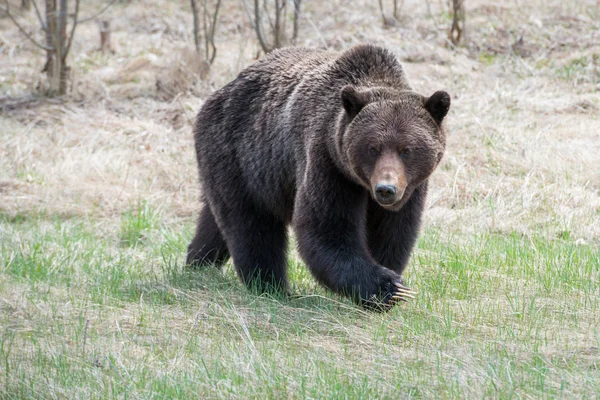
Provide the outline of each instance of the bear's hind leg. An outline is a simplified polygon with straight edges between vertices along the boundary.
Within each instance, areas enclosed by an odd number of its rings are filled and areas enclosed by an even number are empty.
[[[187,259],[186,264],[195,267],[200,267],[209,265],[213,265],[220,268],[228,259],[230,255],[225,241],[212,213],[208,204],[205,204],[200,213],[197,225],[195,236],[188,248]]]

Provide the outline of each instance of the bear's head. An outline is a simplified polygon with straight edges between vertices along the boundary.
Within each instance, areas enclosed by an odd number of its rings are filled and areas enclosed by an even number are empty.
[[[346,169],[356,181],[370,192],[373,199],[382,207],[391,211],[398,211],[410,197],[415,189],[428,178],[438,165],[445,151],[445,132],[442,122],[450,107],[450,96],[445,91],[438,91],[428,98],[411,91],[399,91],[388,88],[371,88],[363,89],[348,85],[341,90],[341,99],[344,110],[338,138],[337,148],[341,153]]]

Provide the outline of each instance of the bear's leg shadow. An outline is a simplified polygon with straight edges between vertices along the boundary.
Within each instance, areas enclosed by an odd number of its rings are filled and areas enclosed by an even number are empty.
[[[233,263],[242,281],[250,288],[262,292],[287,292],[287,267],[286,263],[287,237],[286,225],[271,214],[258,209],[249,203],[237,204],[232,208],[222,205],[223,209],[219,215],[228,216],[228,219],[223,219],[224,234],[233,259]]]
[[[367,235],[369,250],[376,261],[387,268],[401,274],[407,266],[410,256],[417,239],[427,191],[427,181],[414,191],[410,199],[400,211],[394,212],[385,210],[373,200],[369,200],[367,216]]]
[[[201,210],[197,225],[195,236],[188,248],[187,259],[186,264],[195,267],[201,267],[209,265],[213,265],[220,268],[228,259],[230,255],[226,243],[218,226],[208,204],[205,204]]]

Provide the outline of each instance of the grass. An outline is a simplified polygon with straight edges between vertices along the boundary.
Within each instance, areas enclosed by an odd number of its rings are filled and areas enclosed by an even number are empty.
[[[587,80],[593,83],[600,83],[600,54],[596,53],[587,56],[583,56],[570,59],[565,65],[557,69],[557,73],[560,78],[570,81],[578,82],[579,81]]]
[[[139,201],[136,207],[128,210],[123,216],[121,227],[121,244],[128,246],[133,246],[141,242],[145,239],[147,232],[155,226],[157,217],[156,213],[148,202],[144,201]]]
[[[407,275],[409,284],[420,289],[418,299],[383,315],[369,314],[320,288],[293,254],[289,257],[294,298],[278,299],[251,294],[240,284],[230,264],[223,270],[189,271],[182,266],[183,256],[193,226],[170,226],[155,215],[153,224],[144,227],[146,238],[130,247],[122,247],[122,231],[106,234],[93,229],[100,222],[33,216],[1,219],[0,286],[0,394],[8,398],[50,397],[71,398],[181,398],[203,396],[214,398],[430,398],[597,397],[600,393],[600,290],[600,250],[597,245],[578,245],[567,235],[549,240],[544,236],[481,234],[466,236],[430,229],[423,234]],[[122,227],[132,225],[131,212],[121,216]]]

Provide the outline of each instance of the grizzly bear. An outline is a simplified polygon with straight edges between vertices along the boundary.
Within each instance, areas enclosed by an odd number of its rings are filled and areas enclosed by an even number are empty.
[[[428,179],[440,161],[445,150],[445,131],[442,122],[449,109],[450,97],[444,90],[425,97],[413,91],[398,60],[386,49],[371,45],[360,45],[341,53],[295,48],[277,50],[242,71],[237,78],[210,96],[197,115],[194,131],[203,202],[195,235],[188,249],[187,263],[192,266],[223,265],[230,256],[242,281],[261,290],[287,290],[286,258],[288,225],[293,226],[300,255],[316,279],[328,288],[372,309],[387,310],[397,302],[411,298],[414,293],[403,285],[402,275],[417,237],[428,187]]]

